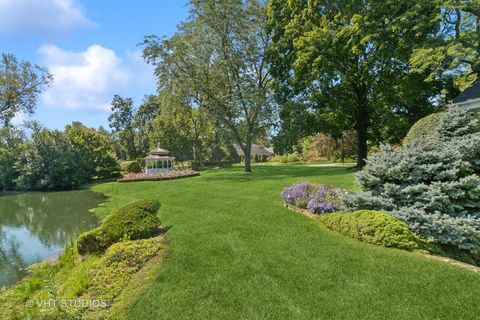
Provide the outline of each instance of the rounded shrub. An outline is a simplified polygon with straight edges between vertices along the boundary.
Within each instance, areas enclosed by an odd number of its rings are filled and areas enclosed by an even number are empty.
[[[160,222],[156,214],[160,206],[159,202],[155,200],[140,200],[128,204],[114,211],[108,216],[104,220],[100,226],[85,233],[81,234],[77,242],[77,246],[79,254],[102,252],[114,243],[124,239],[137,239],[148,238],[158,230]]]
[[[410,129],[403,141],[403,144],[407,144],[411,143],[415,140],[419,139],[424,138],[433,133],[439,125],[444,115],[443,111],[438,113],[434,113],[427,116],[417,121]]]
[[[128,163],[126,167],[126,171],[129,173],[138,173],[142,172],[142,169],[140,163],[137,161],[132,161]]]
[[[410,231],[405,223],[383,212],[371,210],[362,210],[353,212],[342,212],[328,213],[323,215],[318,218],[321,223],[329,229],[365,242],[388,247],[397,248],[411,251],[420,249],[427,250],[430,246],[427,242],[418,237]]]

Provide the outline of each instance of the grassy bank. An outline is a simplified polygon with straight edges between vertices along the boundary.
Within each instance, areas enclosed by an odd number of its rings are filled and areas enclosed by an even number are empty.
[[[132,307],[124,311],[125,317],[132,319],[234,319],[238,318],[255,319],[265,318],[276,319],[380,319],[477,319],[479,311],[480,275],[408,252],[369,245],[328,231],[306,217],[284,208],[279,194],[283,187],[301,181],[324,183],[347,189],[353,188],[353,171],[342,167],[272,166],[257,165],[252,174],[243,174],[241,167],[204,171],[201,176],[183,180],[156,182],[138,182],[129,184],[107,183],[92,186],[93,190],[101,192],[110,197],[106,204],[95,211],[101,218],[115,208],[135,199],[156,198],[163,204],[158,216],[166,228],[170,244],[167,249],[167,258],[146,292],[137,297]]]

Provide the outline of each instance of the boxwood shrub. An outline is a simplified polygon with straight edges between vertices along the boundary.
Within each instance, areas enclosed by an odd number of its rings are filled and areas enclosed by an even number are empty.
[[[422,139],[428,136],[434,132],[439,125],[445,113],[441,112],[437,113],[433,113],[417,121],[410,129],[403,141],[404,144],[408,144],[418,139]]]
[[[397,248],[411,251],[420,250],[435,251],[434,247],[411,232],[405,223],[383,212],[371,210],[361,210],[353,212],[340,212],[328,213],[318,217],[318,219],[323,225],[332,230],[365,242],[392,248]]]
[[[108,216],[104,220],[100,226],[85,233],[81,234],[77,242],[78,253],[82,254],[102,252],[114,243],[124,239],[135,239],[148,238],[158,230],[160,222],[156,214],[160,206],[159,202],[155,200],[140,200],[128,204],[114,211]]]
[[[128,173],[138,173],[142,172],[142,168],[139,162],[137,161],[132,161],[128,163],[127,168],[126,168]]]

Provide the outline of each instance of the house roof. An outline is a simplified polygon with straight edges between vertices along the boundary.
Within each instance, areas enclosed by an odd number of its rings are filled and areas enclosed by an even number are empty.
[[[464,90],[461,94],[456,97],[453,101],[454,104],[462,104],[470,100],[475,100],[480,99],[480,78],[473,82],[471,86]]]
[[[253,144],[252,143],[251,149],[251,153],[252,155],[257,154],[261,154],[269,156],[274,154],[270,149],[259,145]],[[239,156],[244,156],[244,153],[242,149],[238,145],[234,145],[234,147],[236,151]]]

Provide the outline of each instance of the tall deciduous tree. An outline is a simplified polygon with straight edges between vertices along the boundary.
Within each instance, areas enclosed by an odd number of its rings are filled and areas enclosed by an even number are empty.
[[[0,61],[0,121],[3,126],[7,126],[12,118],[20,112],[30,114],[34,111],[38,96],[46,87],[53,80],[53,76],[44,68],[36,65],[32,65],[29,61],[19,61],[14,55],[8,54],[2,54]]]
[[[442,13],[433,17],[432,22],[440,26],[439,31],[432,36],[423,46],[415,51],[410,62],[412,65],[412,73],[419,73],[427,72],[429,76],[426,81],[442,80],[445,83],[444,94],[443,98],[448,101],[456,96],[460,90],[465,89],[476,77],[480,72],[480,0],[450,0],[440,1],[430,0],[431,3],[436,6],[436,11]]]
[[[266,28],[265,6],[262,1],[254,0],[241,1],[235,0],[222,1],[214,0],[191,0],[191,15],[188,20],[181,24],[176,34],[171,38],[163,41],[155,36],[144,37],[144,58],[156,66],[160,89],[171,87],[173,81],[191,89],[191,97],[197,105],[208,109],[222,125],[228,128],[233,139],[245,153],[245,172],[251,172],[251,146],[254,140],[271,125],[275,114],[275,105],[272,98],[271,85],[272,81],[268,67],[266,56],[270,38]]]
[[[357,167],[363,167],[367,153],[367,140],[374,139],[392,124],[401,125],[405,115],[414,114],[414,119],[431,112],[430,101],[432,88],[425,84],[421,75],[410,76],[408,62],[413,50],[418,47],[435,29],[434,16],[440,13],[430,1],[402,0],[339,1],[283,0],[272,0],[269,5],[268,16],[274,44],[271,48],[270,55],[273,72],[277,81],[280,100],[302,105],[308,110],[317,109],[325,129],[329,119],[334,121],[333,129],[337,132],[353,127],[358,132],[358,148]],[[348,126],[341,128],[335,128],[339,125]],[[394,134],[398,129],[389,131]]]
[[[133,126],[135,130],[135,142],[138,151],[140,155],[144,155],[148,154],[149,149],[154,142],[151,142],[149,138],[148,132],[151,131],[153,121],[160,110],[161,106],[159,96],[155,95],[149,95],[145,97],[143,103],[139,107],[135,114],[133,121]]]
[[[112,128],[118,139],[122,152],[122,156],[124,159],[133,160],[139,155],[135,143],[135,134],[133,126],[134,117],[135,111],[133,107],[133,100],[130,98],[123,98],[118,95],[114,95],[111,105],[112,112],[108,119],[110,127]]]

